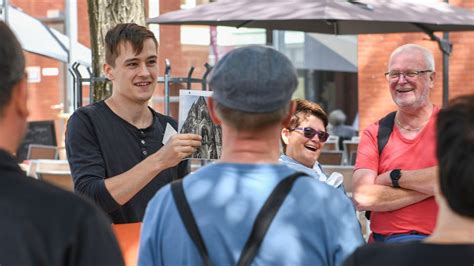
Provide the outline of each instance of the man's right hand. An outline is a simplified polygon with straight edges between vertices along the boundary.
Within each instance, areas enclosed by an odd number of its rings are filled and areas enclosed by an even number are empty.
[[[169,168],[175,166],[185,158],[190,155],[197,150],[197,148],[201,146],[201,141],[202,137],[200,135],[192,134],[174,134],[168,141],[164,146],[159,149],[156,153],[152,155],[155,161],[160,164],[163,169]]]
[[[193,153],[201,144],[201,136],[194,134],[176,134],[169,139],[167,143],[156,152],[129,170],[119,175],[105,179],[105,186],[109,192],[118,204],[122,205],[129,201],[134,196],[154,178],[158,174],[162,171],[171,167],[175,166],[185,158]]]

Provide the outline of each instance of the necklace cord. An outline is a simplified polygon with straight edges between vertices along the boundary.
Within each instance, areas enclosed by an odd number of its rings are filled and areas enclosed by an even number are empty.
[[[401,123],[398,118],[399,117],[395,117],[395,121],[398,126],[403,129],[409,131],[418,131],[424,127],[429,120],[431,118],[429,118],[425,121],[423,122],[421,126],[418,127],[413,129],[411,128],[407,128],[401,124]]]

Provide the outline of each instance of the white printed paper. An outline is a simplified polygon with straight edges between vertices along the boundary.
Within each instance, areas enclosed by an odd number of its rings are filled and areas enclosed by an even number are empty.
[[[168,123],[167,123],[163,139],[162,143],[165,144],[166,144],[171,137],[176,134],[177,134],[177,131]]]

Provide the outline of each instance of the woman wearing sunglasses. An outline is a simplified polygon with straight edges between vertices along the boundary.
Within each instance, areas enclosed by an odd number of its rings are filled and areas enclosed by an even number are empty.
[[[326,130],[328,123],[328,119],[327,115],[319,105],[310,101],[302,99],[296,99],[296,110],[291,119],[288,127],[283,129],[281,133],[282,145],[284,154],[280,156],[280,161],[297,170],[302,171],[312,176],[321,181],[329,184],[344,191],[342,184],[342,176],[332,176],[329,178],[324,174],[321,167],[317,161],[326,142],[329,136]]]

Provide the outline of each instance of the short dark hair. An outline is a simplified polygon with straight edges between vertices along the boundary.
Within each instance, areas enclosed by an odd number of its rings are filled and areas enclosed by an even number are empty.
[[[437,156],[439,163],[439,179],[440,189],[447,201],[450,208],[455,212],[460,215],[474,218],[474,115],[474,95],[466,95],[454,99],[450,102],[447,108],[440,111],[437,122]]]
[[[311,115],[317,117],[323,122],[325,130],[328,124],[328,117],[325,111],[318,104],[305,99],[296,99],[292,101],[296,102],[296,111],[292,116],[289,124],[287,129],[298,127],[301,123],[307,117]],[[286,154],[286,144],[281,140],[283,151]]]
[[[149,30],[146,27],[138,25],[134,23],[123,23],[115,26],[106,33],[105,40],[105,59],[106,63],[112,66],[115,66],[115,59],[119,56],[120,52],[120,45],[128,41],[132,46],[136,54],[138,54],[142,51],[144,43],[146,39],[152,39],[158,50],[158,43],[156,38],[154,34]]]
[[[254,130],[258,130],[282,121],[283,118],[288,114],[289,110],[289,102],[287,106],[286,106],[275,111],[262,113],[248,112],[233,109],[225,106],[221,104],[214,100],[216,113],[221,117],[219,118],[232,127],[238,130],[246,130],[250,131]]]
[[[25,69],[25,60],[21,45],[11,30],[4,22],[0,21],[0,92],[0,118],[3,114],[4,108],[10,101],[12,95],[13,87],[24,77]]]

